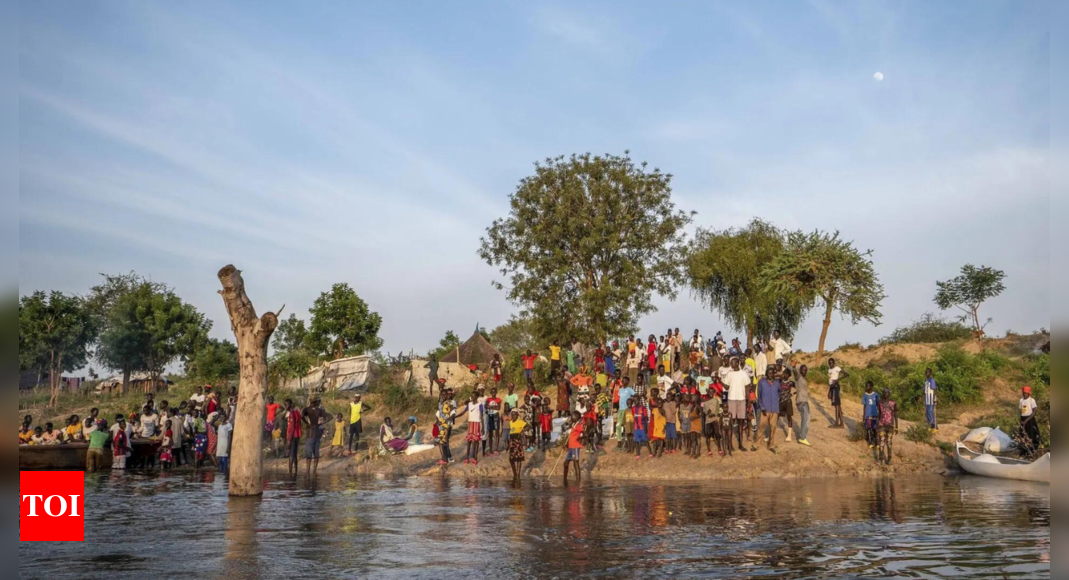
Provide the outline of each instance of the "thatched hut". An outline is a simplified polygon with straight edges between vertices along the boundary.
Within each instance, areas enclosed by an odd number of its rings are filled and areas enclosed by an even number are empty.
[[[489,365],[492,361],[495,354],[500,355],[503,360],[504,358],[503,354],[490,344],[483,336],[480,332],[476,331],[469,339],[458,348],[442,358],[440,362],[447,363],[458,363],[466,365],[474,364],[481,365]]]

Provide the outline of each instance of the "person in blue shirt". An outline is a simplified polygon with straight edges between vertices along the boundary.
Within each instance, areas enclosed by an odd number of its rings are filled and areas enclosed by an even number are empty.
[[[870,449],[875,449],[878,441],[877,436],[877,426],[879,414],[879,396],[874,390],[874,385],[872,381],[866,381],[866,389],[862,396],[863,414],[863,423],[866,434],[866,438],[869,445]]]
[[[937,393],[937,385],[931,368],[927,368],[925,372],[924,400],[926,420],[932,433],[938,433],[938,427],[936,415]]]
[[[758,384],[758,404],[761,416],[768,425],[769,434],[766,440],[768,450],[775,453],[774,444],[774,436],[778,423],[780,404],[781,381],[775,378],[775,370],[769,367],[765,377],[761,378]],[[762,428],[759,421],[759,433]]]
[[[619,408],[617,416],[617,448],[622,447],[624,440],[624,426],[626,418],[626,414],[629,408],[628,401],[635,397],[635,389],[631,386],[629,377],[622,377],[622,386],[619,391]]]

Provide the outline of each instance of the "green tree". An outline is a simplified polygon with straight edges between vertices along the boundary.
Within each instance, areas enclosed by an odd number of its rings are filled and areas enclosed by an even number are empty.
[[[312,316],[307,340],[312,351],[336,358],[359,355],[378,349],[383,344],[378,335],[382,322],[380,315],[370,310],[367,304],[348,284],[340,283],[334,285],[330,292],[322,293],[310,310]]]
[[[789,234],[785,248],[766,267],[763,276],[767,282],[767,290],[785,299],[794,301],[804,312],[819,305],[823,306],[825,313],[819,345],[818,360],[822,360],[833,311],[837,310],[855,324],[864,319],[878,326],[883,318],[880,309],[885,293],[871,260],[872,250],[861,252],[850,242],[841,239],[839,233],[829,234],[818,230],[809,234],[798,232]]]
[[[196,351],[186,365],[186,374],[215,385],[223,384],[238,377],[240,370],[237,346],[228,340],[207,339]]]
[[[699,229],[686,259],[686,278],[693,293],[709,308],[718,312],[734,330],[746,332],[748,349],[752,347],[755,337],[769,337],[773,330],[778,330],[785,336],[792,337],[804,318],[804,312],[800,304],[770,290],[762,277],[764,268],[776,258],[784,248],[785,235],[773,225],[760,219],[755,219],[745,228],[718,231]]]
[[[439,347],[433,350],[430,354],[434,354],[439,359],[456,350],[462,343],[459,337],[452,330],[448,330],[443,338],[439,341]]]
[[[528,318],[513,316],[508,322],[493,329],[490,333],[489,342],[496,348],[506,355],[513,355],[525,352],[529,349],[533,351],[545,350],[548,344],[542,344],[535,332],[532,320]]]
[[[273,347],[276,353],[286,353],[307,348],[308,336],[308,332],[305,322],[297,317],[295,314],[291,314],[289,318],[280,322],[273,336]]]
[[[1003,271],[984,266],[976,267],[969,263],[961,268],[961,275],[945,282],[937,282],[937,290],[934,300],[942,311],[954,307],[965,313],[959,318],[963,322],[970,322],[978,339],[983,336],[985,327],[992,321],[991,317],[982,323],[979,314],[979,308],[986,300],[999,296],[1005,289],[1003,282],[1005,275]]]
[[[683,252],[684,230],[692,215],[677,210],[671,198],[670,176],[655,169],[648,171],[645,163],[636,166],[626,151],[624,157],[581,155],[552,158],[536,164],[534,175],[524,178],[510,198],[510,215],[494,221],[481,241],[479,256],[509,279],[508,298],[523,309],[522,315],[530,317],[541,341],[574,339],[590,343],[636,331],[640,316],[656,311],[651,299],[654,292],[674,299],[682,268],[677,256]],[[493,283],[499,289],[505,288],[501,282]]]
[[[50,407],[54,407],[57,402],[62,374],[80,368],[88,362],[91,346],[96,336],[97,329],[94,317],[83,298],[53,291],[49,294],[39,291],[23,297],[19,301],[19,362],[20,370],[48,371],[50,380]]]
[[[100,338],[97,356],[107,367],[123,371],[125,392],[131,371],[147,371],[154,380],[161,377],[166,367],[177,360],[188,361],[206,341],[211,324],[195,307],[182,301],[172,290],[161,284],[142,282],[116,298],[107,311],[105,329]]]

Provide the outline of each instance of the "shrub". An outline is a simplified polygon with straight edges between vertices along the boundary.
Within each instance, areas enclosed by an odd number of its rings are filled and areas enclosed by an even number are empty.
[[[942,318],[930,313],[926,313],[918,320],[906,326],[900,327],[886,337],[880,340],[880,345],[904,343],[932,343],[968,339],[972,338],[972,330],[958,321],[953,321]]]
[[[861,351],[865,348],[858,342],[854,342],[852,343],[847,343],[840,346],[837,350],[842,351]]]
[[[918,424],[913,424],[904,434],[905,439],[919,444],[933,444],[932,434],[926,426]]]
[[[937,441],[936,445],[944,455],[950,456],[954,455],[956,451],[956,447],[953,443],[945,441]]]

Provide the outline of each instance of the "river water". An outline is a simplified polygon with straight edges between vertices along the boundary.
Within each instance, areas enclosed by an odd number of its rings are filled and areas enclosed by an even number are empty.
[[[861,577],[896,578],[935,577],[1050,578],[1050,486],[973,478],[774,480],[693,484],[585,482],[565,489],[558,480],[525,480],[518,489],[507,482],[456,478],[351,478],[339,476],[270,481],[262,499],[227,499],[225,479],[214,474],[126,474],[86,475],[86,543],[19,543],[20,578],[73,579],[162,578],[414,578],[731,577],[818,578]]]

